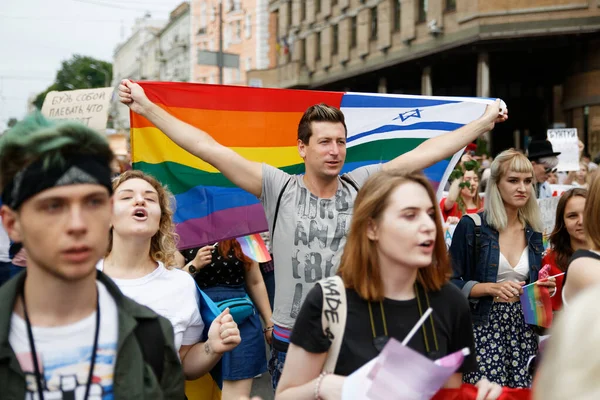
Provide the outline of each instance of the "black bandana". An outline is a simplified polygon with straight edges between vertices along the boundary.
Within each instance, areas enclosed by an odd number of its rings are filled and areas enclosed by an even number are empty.
[[[38,160],[17,173],[5,188],[2,194],[2,202],[14,210],[18,209],[24,201],[45,190],[53,187],[78,184],[98,184],[107,188],[112,195],[111,172],[108,161],[103,158],[87,155],[67,155],[64,165],[59,165],[48,168],[43,168],[43,160]]]

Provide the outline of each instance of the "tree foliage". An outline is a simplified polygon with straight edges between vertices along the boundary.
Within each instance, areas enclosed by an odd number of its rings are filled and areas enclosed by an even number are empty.
[[[103,61],[87,56],[75,55],[69,60],[63,61],[60,69],[56,75],[55,82],[42,92],[37,95],[33,103],[40,110],[47,94],[51,91],[62,91],[78,89],[95,88],[110,86],[112,79],[112,64],[108,62]]]
[[[15,126],[18,122],[17,118],[12,117],[8,120],[7,124],[8,128],[11,128]]]

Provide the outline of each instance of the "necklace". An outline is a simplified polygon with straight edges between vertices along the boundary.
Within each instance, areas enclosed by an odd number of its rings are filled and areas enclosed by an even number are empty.
[[[32,356],[39,400],[44,400],[44,390],[42,384],[42,376],[38,362],[38,358],[32,331],[31,323],[28,314],[25,298],[24,283],[21,289],[21,295],[23,302],[23,309],[27,330],[29,343],[31,351],[31,356]],[[94,340],[91,356],[90,367],[84,398],[84,400],[88,399],[91,384],[93,377],[93,373],[95,365],[99,336],[100,318],[99,295],[97,290],[96,305],[96,322]]]
[[[368,306],[373,339],[373,345],[380,353],[389,339],[384,307],[382,301],[379,301],[382,319],[384,335],[377,335],[374,320],[371,302],[368,302]],[[421,326],[427,355],[431,358],[438,358],[439,348],[435,327],[432,315],[430,314],[429,319],[431,330],[432,338],[428,338],[429,328],[428,330],[425,323]],[[419,285],[415,283],[414,288],[416,295],[420,318],[423,314],[423,309],[421,296],[425,297],[425,301],[428,309],[430,306],[429,298],[426,291]],[[431,352],[430,345],[430,339],[432,340],[435,348],[435,350]]]

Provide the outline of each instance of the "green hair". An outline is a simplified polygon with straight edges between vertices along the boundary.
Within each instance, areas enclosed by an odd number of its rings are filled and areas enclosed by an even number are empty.
[[[38,112],[34,112],[3,134],[0,138],[0,187],[2,191],[18,172],[34,162],[42,159],[44,168],[48,168],[58,165],[64,165],[67,155],[72,154],[87,155],[105,159],[108,166],[113,158],[113,154],[106,139],[99,133],[77,122],[57,122],[48,120]]]

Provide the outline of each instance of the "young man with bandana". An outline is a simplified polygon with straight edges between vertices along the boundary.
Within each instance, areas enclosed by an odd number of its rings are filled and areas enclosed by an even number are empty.
[[[112,204],[112,193],[110,164],[113,155],[105,139],[86,127],[73,123],[54,124],[37,115],[27,119],[3,135],[0,141],[0,187],[2,191],[2,205],[0,213],[4,227],[13,241],[22,243],[28,254],[27,270],[0,287],[0,397],[14,399],[37,398],[168,399],[184,399],[184,386],[182,369],[173,345],[173,328],[167,320],[122,295],[116,285],[94,266],[107,250]],[[149,337],[154,348],[146,344]]]

